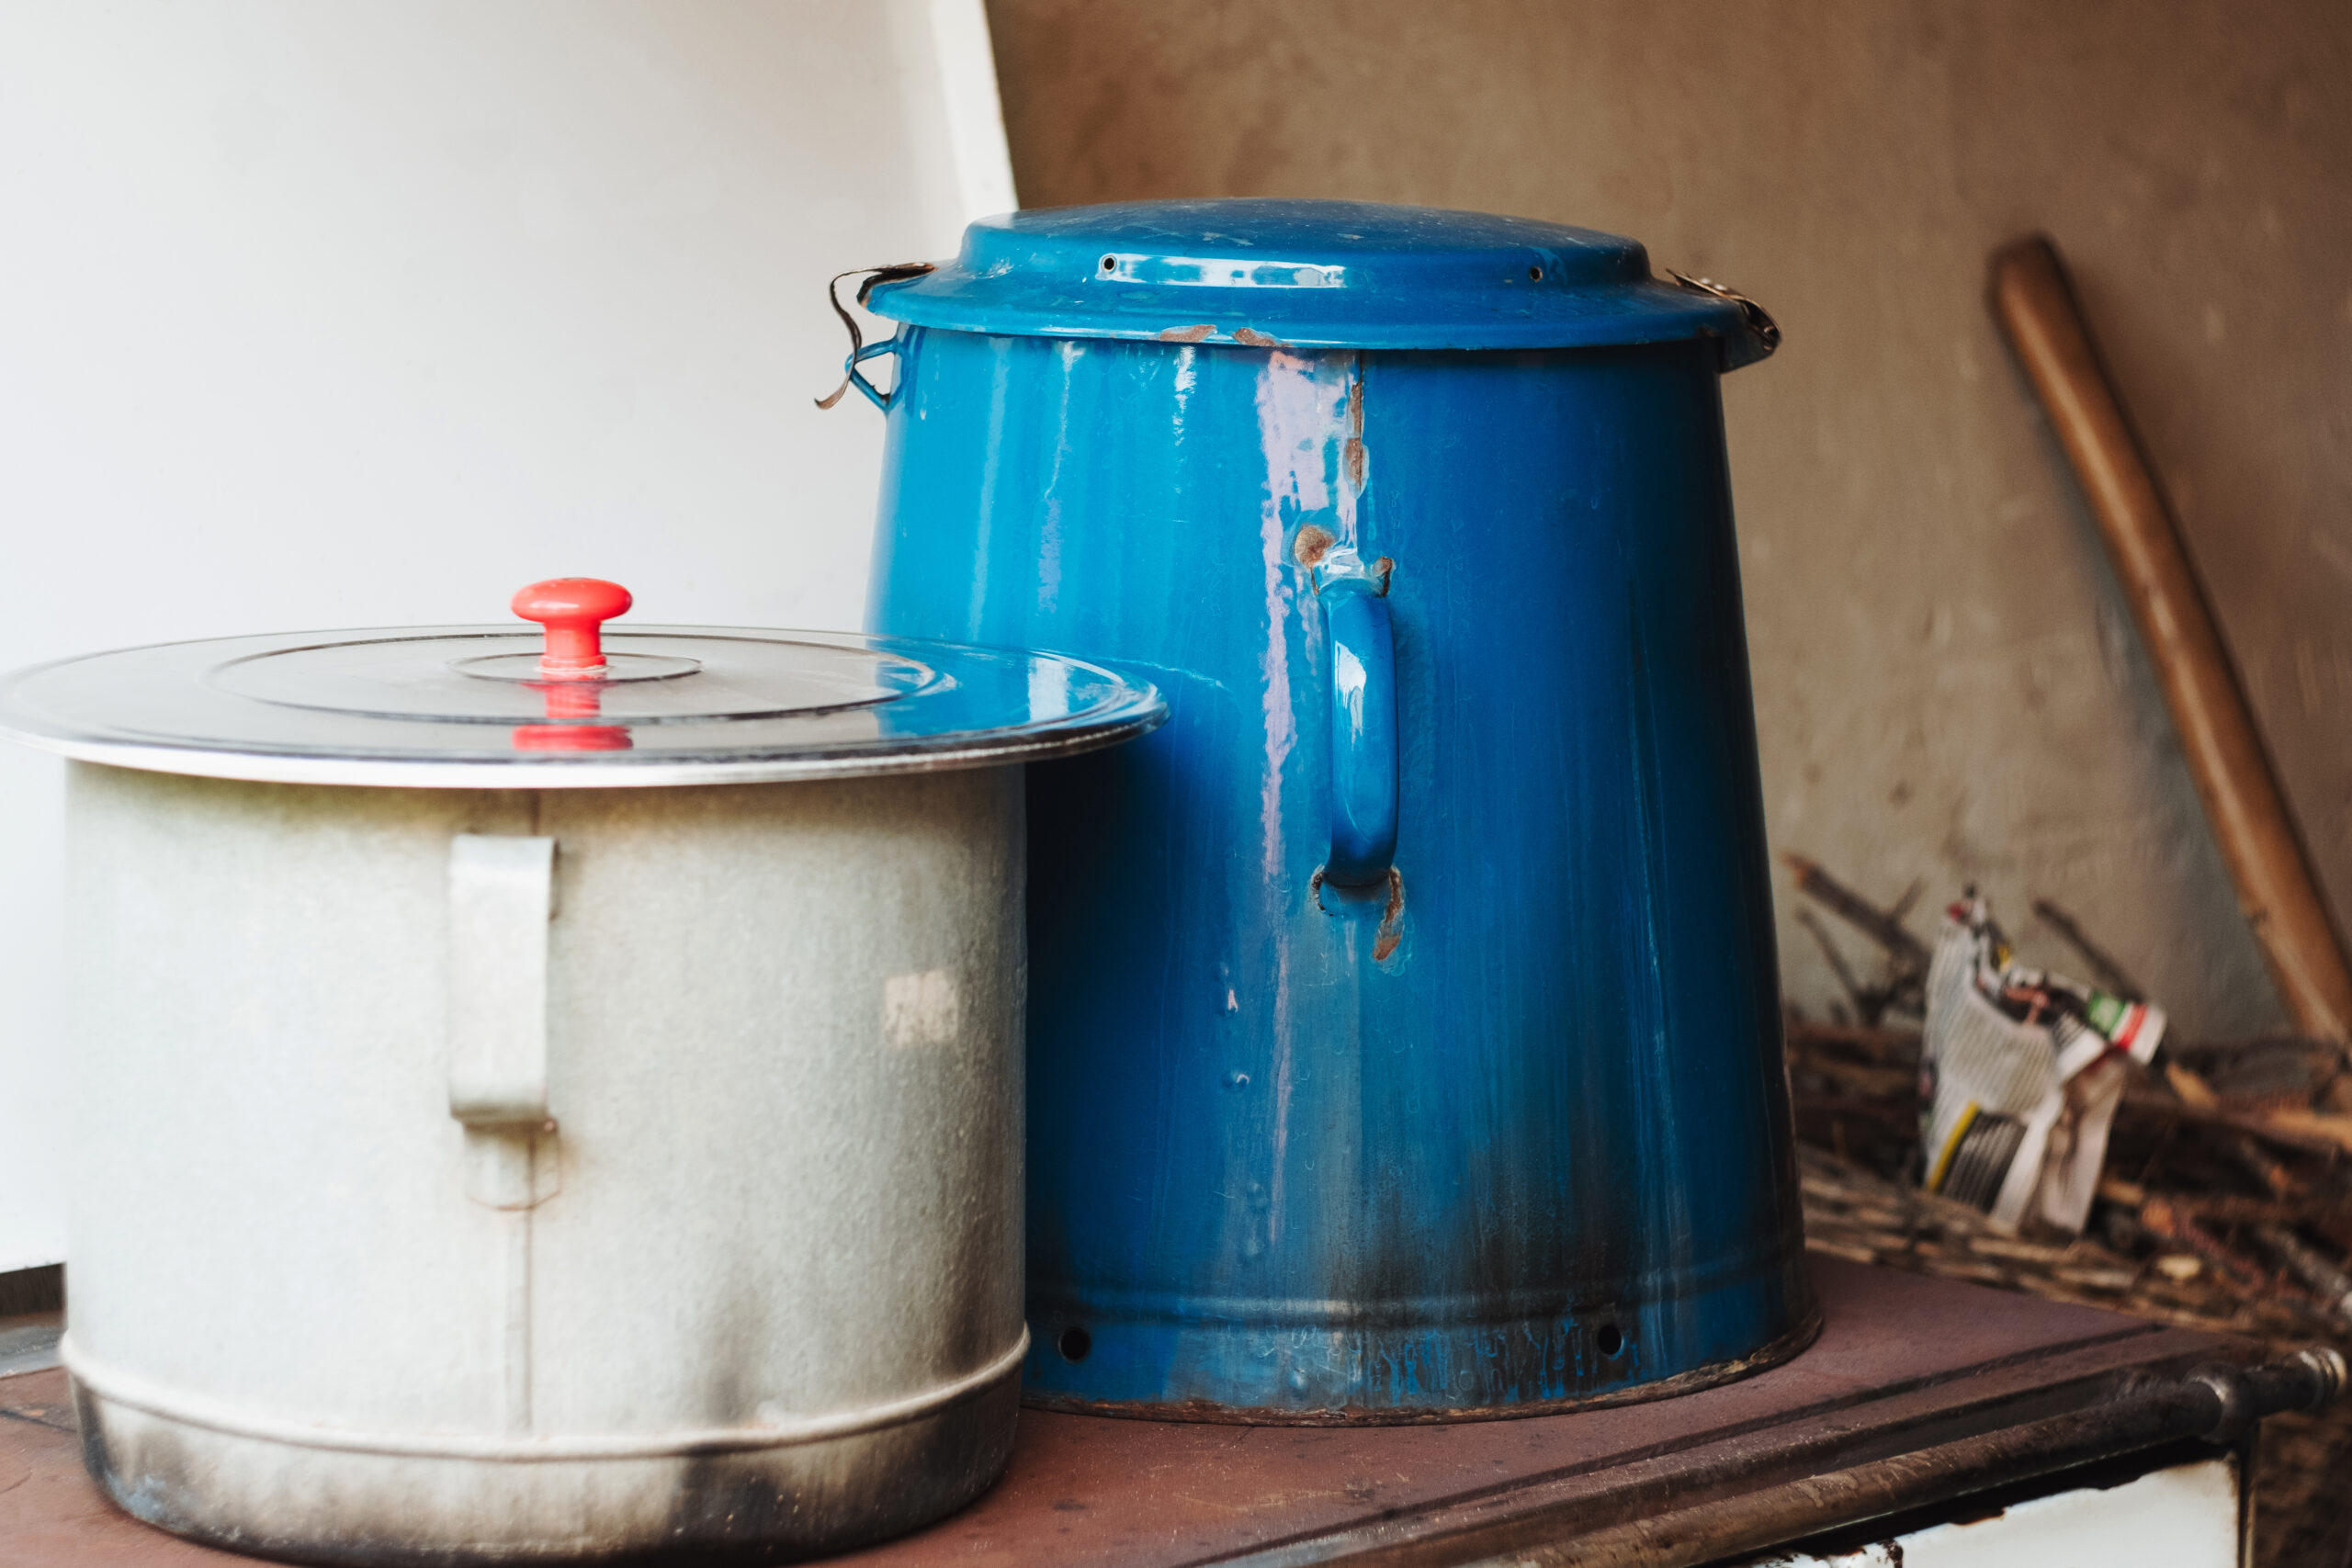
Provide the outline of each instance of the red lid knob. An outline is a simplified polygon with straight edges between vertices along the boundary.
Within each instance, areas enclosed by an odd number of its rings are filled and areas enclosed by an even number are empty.
[[[632,750],[634,742],[627,726],[560,725],[528,725],[516,728],[511,733],[511,745],[518,750]]]
[[[592,679],[603,674],[607,665],[600,645],[602,622],[628,611],[633,602],[628,591],[616,583],[588,578],[564,578],[536,582],[518,592],[511,604],[515,615],[542,624],[547,631],[539,672],[548,679]]]

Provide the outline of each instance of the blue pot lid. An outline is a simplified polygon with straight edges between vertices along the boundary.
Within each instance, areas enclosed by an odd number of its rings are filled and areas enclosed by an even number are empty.
[[[548,630],[483,626],[283,634],[156,645],[80,657],[21,671],[0,681],[0,735],[80,760],[142,770],[278,783],[480,788],[606,787],[783,781],[1008,764],[1079,752],[1144,734],[1165,718],[1165,705],[1151,684],[1070,658],[906,638],[757,628],[598,626],[628,606],[627,591],[592,579],[537,583],[516,597],[516,609]],[[582,612],[582,590],[609,591]]]
[[[1574,227],[1506,216],[1368,203],[1263,199],[1148,201],[1015,212],[971,223],[956,258],[918,276],[875,286],[866,302],[879,315],[915,325],[990,333],[1328,348],[1505,349],[1633,344],[1715,337],[1727,370],[1766,356],[1779,341],[1769,316],[1734,293],[1700,280],[1661,281],[1652,276],[1645,248],[1635,241]]]

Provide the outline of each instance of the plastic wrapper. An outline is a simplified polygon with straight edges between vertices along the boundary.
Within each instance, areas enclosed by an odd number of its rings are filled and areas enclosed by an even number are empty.
[[[2124,1056],[2146,1065],[2162,1041],[2166,1018],[2160,1008],[2017,964],[1984,899],[1973,897],[1950,906],[1928,970],[1921,1057],[1922,1186],[1984,1211],[1996,1225],[2013,1232],[2030,1220],[2079,1235],[2088,1216],[2127,1072]]]

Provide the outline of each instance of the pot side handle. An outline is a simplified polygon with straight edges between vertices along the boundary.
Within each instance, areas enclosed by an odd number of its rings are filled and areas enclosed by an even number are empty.
[[[1365,566],[1351,548],[1329,552],[1313,570],[1327,633],[1331,673],[1331,841],[1323,881],[1343,888],[1385,886],[1398,829],[1398,744],[1393,628],[1386,597],[1393,563],[1385,557]]]
[[[549,921],[552,916],[555,841],[552,838],[458,834],[451,840],[448,865],[449,949],[447,1010],[451,1116],[471,1128],[552,1131],[548,1101],[547,993]]]
[[[862,364],[879,355],[898,354],[900,347],[899,334],[870,345],[864,343],[860,323],[839,300],[838,283],[863,271],[865,276],[854,296],[858,307],[868,307],[873,290],[878,286],[903,282],[934,272],[935,263],[911,263],[854,270],[835,276],[828,284],[828,301],[846,329],[852,350],[844,364],[844,380],[828,396],[814,400],[818,410],[828,410],[834,406],[853,385],[887,415],[899,389],[895,381],[891,392],[881,391],[859,370]]]

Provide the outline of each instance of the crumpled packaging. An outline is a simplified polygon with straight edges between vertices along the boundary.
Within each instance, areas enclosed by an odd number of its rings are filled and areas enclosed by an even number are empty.
[[[2123,1057],[2147,1065],[2162,1041],[2166,1021],[2162,1009],[2018,964],[1983,898],[1971,897],[1949,907],[1927,978],[1920,1088],[1924,1188],[1984,1211],[1996,1225],[2013,1233],[2030,1220],[2079,1235],[2087,1219],[2127,1076]]]

